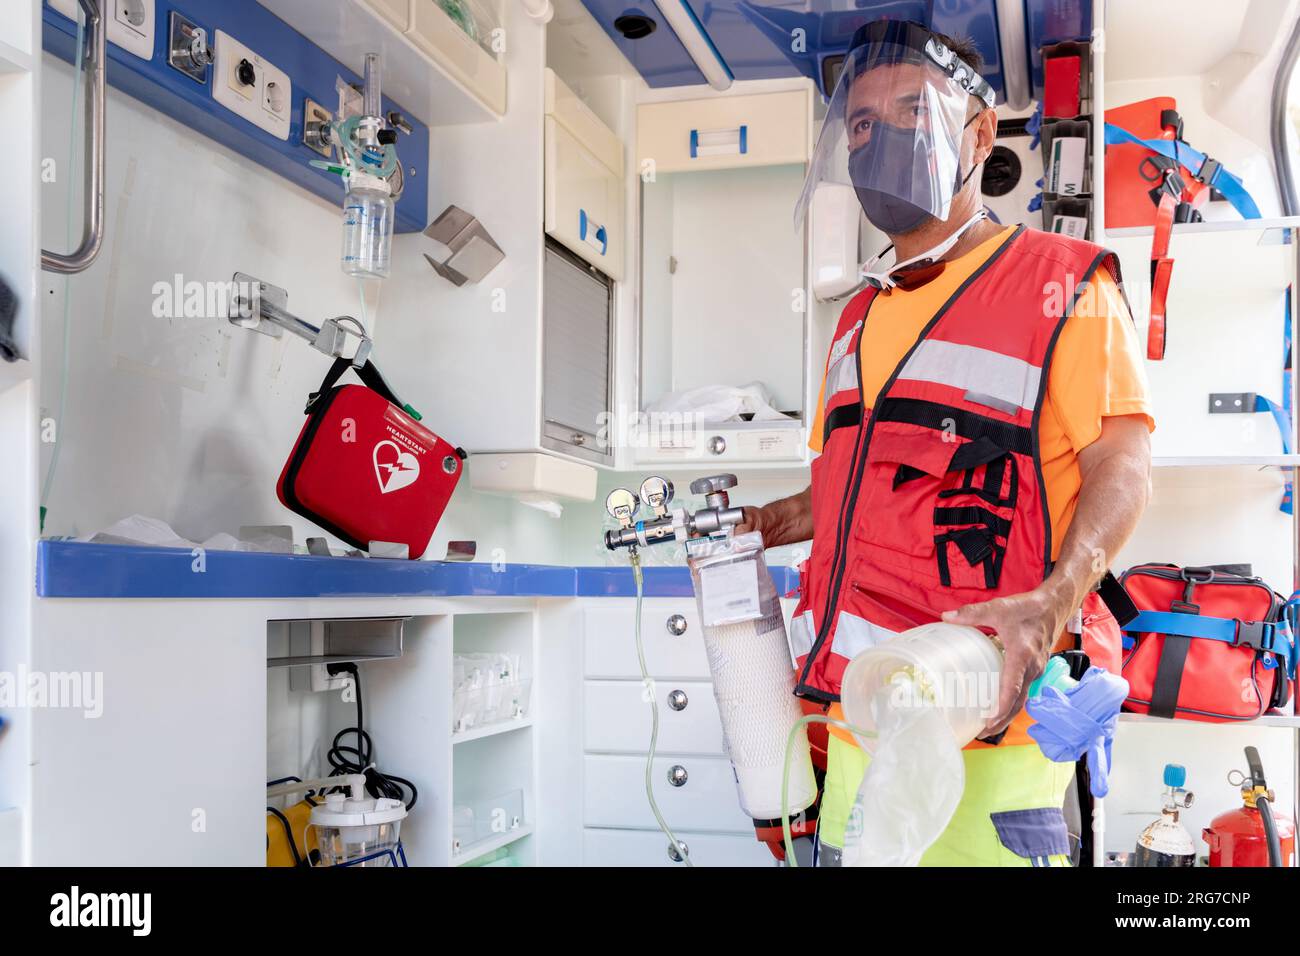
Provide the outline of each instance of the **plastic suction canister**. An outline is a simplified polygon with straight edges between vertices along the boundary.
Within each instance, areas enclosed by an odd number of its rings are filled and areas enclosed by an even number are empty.
[[[879,717],[873,705],[881,688],[894,684],[900,694],[918,693],[942,710],[958,748],[967,745],[983,730],[996,703],[1003,657],[993,640],[974,627],[937,622],[916,627],[857,655],[844,670],[840,697],[846,722],[875,734]],[[854,734],[860,744],[868,753],[875,753],[878,737]]]

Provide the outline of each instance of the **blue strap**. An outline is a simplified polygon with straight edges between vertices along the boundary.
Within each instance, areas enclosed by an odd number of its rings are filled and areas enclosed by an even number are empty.
[[[1126,632],[1167,634],[1214,640],[1236,645],[1241,622],[1235,619],[1225,619],[1196,614],[1143,610],[1124,627]],[[1295,678],[1295,656],[1293,630],[1288,619],[1285,615],[1281,621],[1259,624],[1263,631],[1263,649],[1280,657],[1286,662],[1288,674]]]
[[[1284,454],[1291,454],[1293,444],[1291,436],[1290,416],[1287,410],[1280,404],[1269,399],[1262,395],[1257,394],[1254,412],[1270,412],[1274,419],[1281,434],[1283,449]]]
[[[1145,140],[1114,124],[1105,123],[1105,145],[1134,144],[1166,157],[1193,171],[1198,176],[1207,159],[1206,155],[1180,140],[1152,139]],[[1244,219],[1255,219],[1261,217],[1260,211],[1239,178],[1220,165],[1212,176],[1204,181],[1221,193]]]

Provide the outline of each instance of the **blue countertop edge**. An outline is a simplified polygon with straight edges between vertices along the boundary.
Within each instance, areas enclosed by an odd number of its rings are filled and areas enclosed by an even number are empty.
[[[186,549],[44,540],[37,544],[36,591],[40,598],[135,598],[186,599],[368,597],[631,597],[636,593],[630,567],[599,567],[388,560],[208,550],[200,556]],[[687,567],[645,567],[645,597],[694,597]],[[771,570],[779,593],[788,595],[798,586],[797,570],[775,566]]]

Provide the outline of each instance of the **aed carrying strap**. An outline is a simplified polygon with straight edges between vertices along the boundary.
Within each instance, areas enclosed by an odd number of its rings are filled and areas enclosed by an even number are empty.
[[[348,369],[354,369],[361,382],[391,403],[409,412],[387,383],[373,362],[368,360],[361,366],[354,366],[350,360],[341,357],[336,359],[317,390],[310,395],[304,412],[309,415],[319,399],[333,388]]]
[[[1186,201],[1191,198],[1179,169],[1196,170],[1191,174],[1196,180],[1218,191],[1244,219],[1260,219],[1259,209],[1241,181],[1216,160],[1197,150],[1182,139],[1182,120],[1175,111],[1169,110],[1162,115],[1162,125],[1175,131],[1175,139],[1143,139],[1123,128],[1111,123],[1105,123],[1105,145],[1133,144],[1155,153],[1142,164],[1153,168],[1153,175],[1144,177],[1157,184],[1149,193],[1157,206],[1151,256],[1151,297],[1147,357],[1152,360],[1163,360],[1166,344],[1166,301],[1174,261],[1168,254],[1173,223],[1199,220],[1199,216]]]

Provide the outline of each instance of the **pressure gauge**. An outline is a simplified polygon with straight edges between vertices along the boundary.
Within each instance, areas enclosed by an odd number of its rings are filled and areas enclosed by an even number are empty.
[[[634,524],[640,501],[634,493],[624,488],[617,488],[608,495],[606,501],[606,509],[609,514],[618,521],[623,528],[630,528]]]
[[[660,477],[652,476],[645,479],[640,488],[640,500],[653,509],[657,518],[667,517],[668,507],[674,496],[674,487],[672,482]]]

